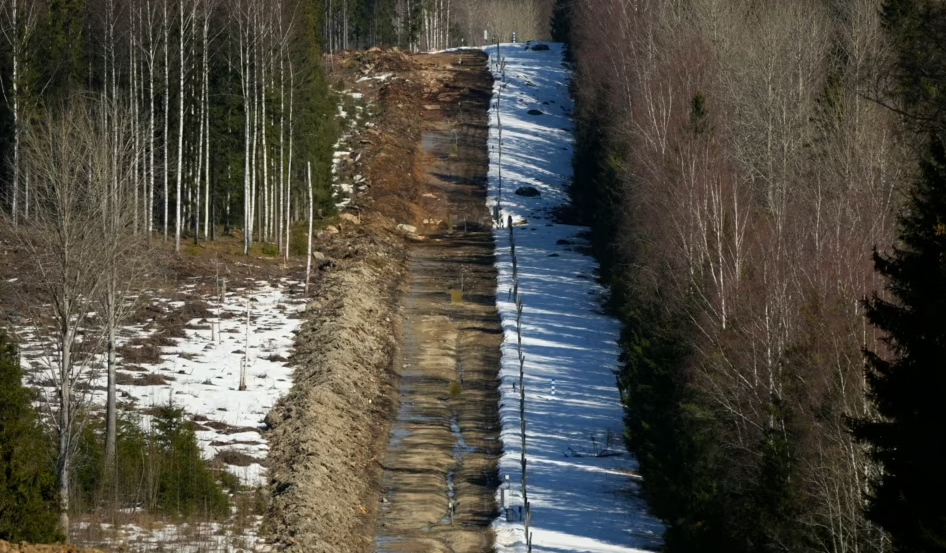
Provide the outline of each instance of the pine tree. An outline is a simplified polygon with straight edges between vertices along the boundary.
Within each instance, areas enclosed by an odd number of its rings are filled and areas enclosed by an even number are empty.
[[[550,25],[552,39],[557,42],[569,43],[571,39],[572,0],[555,0]]]
[[[59,540],[61,536],[58,532],[57,493],[56,478],[52,463],[53,445],[51,438],[44,433],[37,420],[36,414],[31,402],[31,394],[22,384],[22,372],[15,347],[4,335],[0,333],[0,539],[14,542],[23,540],[42,543]]]
[[[874,253],[875,269],[886,278],[890,301],[875,295],[865,302],[868,321],[884,333],[882,341],[889,353],[867,352],[869,394],[877,415],[855,421],[854,430],[857,437],[871,446],[871,454],[882,468],[869,498],[868,517],[890,533],[896,552],[946,552],[946,473],[942,469],[942,457],[934,453],[938,445],[946,442],[946,414],[943,397],[946,386],[946,324],[946,247],[946,156],[941,140],[933,137],[929,154],[921,164],[921,174],[911,190],[906,208],[899,220],[899,239],[891,254]]]
[[[35,50],[43,73],[39,78],[43,91],[43,100],[46,106],[52,106],[73,94],[87,88],[93,78],[89,74],[86,39],[84,26],[86,9],[85,0],[50,0],[45,17],[34,37],[36,44]]]

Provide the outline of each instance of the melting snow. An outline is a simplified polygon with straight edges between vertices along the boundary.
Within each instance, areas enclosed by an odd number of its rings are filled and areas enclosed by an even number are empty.
[[[275,283],[260,281],[253,283],[252,289],[238,289],[229,293],[222,305],[216,297],[202,297],[210,306],[211,317],[191,320],[184,329],[186,338],[174,338],[175,345],[161,348],[161,360],[158,364],[136,363],[136,371],[118,355],[117,364],[119,372],[139,380],[149,375],[165,378],[167,382],[148,385],[122,384],[117,385],[119,403],[135,401],[135,411],[170,403],[183,408],[198,425],[197,438],[205,458],[211,459],[221,450],[239,451],[257,461],[245,466],[227,465],[227,469],[249,486],[265,483],[262,463],[268,453],[268,446],[262,435],[264,418],[275,402],[292,387],[291,369],[287,361],[305,309],[305,299],[288,293],[293,282],[283,280]],[[49,368],[55,358],[46,342],[37,338],[35,329],[25,328],[19,334],[22,362],[28,383],[43,390],[48,396],[55,392],[48,382]],[[96,366],[88,367],[85,380],[89,384],[91,404],[99,408],[105,405],[107,376],[100,358]],[[118,342],[121,346],[131,339],[154,334],[148,322],[120,329]],[[244,360],[248,361],[246,391],[238,391],[241,368]],[[186,302],[157,299],[156,303],[169,309],[180,309]],[[141,425],[148,428],[151,418],[144,414]],[[247,304],[250,308],[249,330],[247,328]]]
[[[604,289],[586,276],[594,274],[597,262],[578,250],[588,242],[582,237],[587,228],[557,224],[552,210],[568,202],[566,185],[571,176],[573,145],[571,114],[573,105],[568,93],[569,70],[564,67],[562,45],[550,44],[550,51],[526,51],[523,45],[505,44],[499,53],[505,61],[505,80],[496,65],[497,46],[484,47],[496,79],[490,119],[489,208],[503,219],[513,218],[522,312],[528,490],[534,551],[554,553],[577,551],[620,553],[660,548],[663,525],[649,514],[637,491],[636,460],[622,448],[622,407],[613,372],[618,368],[620,323],[600,312]],[[501,476],[511,475],[510,517],[503,514],[494,522],[497,548],[500,552],[526,551],[526,540],[517,509],[522,504],[520,460],[521,444],[518,383],[519,370],[509,228],[496,228],[498,281],[497,302],[504,330],[501,413],[504,454],[500,462]],[[499,133],[496,104],[497,93],[502,127],[502,187],[499,178]],[[539,190],[539,197],[516,196],[513,191],[527,185]],[[593,455],[606,449],[610,456]]]

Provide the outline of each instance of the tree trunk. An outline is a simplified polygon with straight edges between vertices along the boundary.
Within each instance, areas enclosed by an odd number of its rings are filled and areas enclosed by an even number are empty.
[[[278,215],[276,227],[277,241],[277,246],[280,252],[283,246],[283,224],[288,226],[285,200],[286,194],[285,155],[285,84],[284,65],[285,61],[284,48],[285,39],[280,10],[280,17],[279,38],[280,42],[279,57],[279,89],[280,103],[279,158]]]
[[[183,155],[185,120],[184,100],[185,96],[185,62],[184,58],[185,38],[185,11],[182,4],[179,8],[180,35],[179,42],[179,75],[180,79],[179,88],[178,140],[177,149],[177,164],[175,210],[175,242],[174,249],[175,253],[179,253],[182,228],[182,190],[183,168]]]
[[[155,134],[156,128],[155,93],[154,76],[157,53],[154,43],[154,32],[152,22],[151,0],[145,5],[148,12],[148,53],[148,77],[149,83],[148,87],[149,103],[149,128],[147,140],[148,146],[148,168],[146,208],[146,230],[150,241],[153,230],[155,182],[155,148],[156,138]]]
[[[116,294],[116,285],[112,277],[108,285],[107,310],[107,386],[106,422],[106,434],[105,465],[109,474],[115,466],[117,435],[117,392],[116,387],[117,381],[115,351],[116,345],[115,341],[116,333],[116,311],[114,301]]]
[[[209,0],[205,0],[204,6],[203,47],[202,72],[204,85],[202,102],[204,118],[202,123],[205,140],[204,146],[205,156],[204,162],[205,166],[204,222],[204,235],[205,239],[209,238],[210,214],[210,188],[211,184],[210,163],[210,150],[211,144],[209,122],[209,33],[210,17]]]
[[[12,111],[14,130],[14,148],[12,186],[12,221],[15,229],[18,224],[18,205],[20,158],[21,125],[20,116],[19,85],[19,70],[21,47],[19,38],[18,1],[12,0],[12,19],[11,23],[13,36],[12,43],[12,99],[13,107]]]
[[[306,181],[308,192],[308,226],[307,249],[306,275],[305,286],[305,294],[308,295],[309,291],[311,269],[312,251],[313,217],[313,196],[311,170],[311,162],[307,163],[307,177]]]
[[[286,263],[288,263],[290,243],[291,213],[291,190],[293,155],[293,112],[294,90],[294,73],[291,59],[288,63],[290,81],[289,88],[289,117],[288,140],[289,144],[287,170],[288,178],[286,185],[286,226],[285,231],[286,235],[285,244],[285,257]]]
[[[164,156],[163,163],[164,167],[163,180],[163,238],[166,243],[168,239],[169,213],[168,181],[170,165],[169,162],[169,107],[170,91],[169,70],[169,35],[168,0],[164,0],[163,8],[164,42],[163,46],[164,50],[164,104],[163,123],[164,127],[163,140],[163,150]]]
[[[60,529],[68,540],[69,530],[70,485],[72,447],[71,440],[72,423],[71,412],[71,362],[71,329],[68,322],[62,328],[59,335],[60,357],[59,433],[58,456],[58,482],[60,517]],[[63,309],[62,313],[72,313],[68,306]]]
[[[254,102],[252,82],[253,74],[251,65],[252,55],[252,48],[250,43],[252,23],[250,14],[244,14],[245,18],[241,19],[240,39],[239,49],[240,53],[241,83],[243,95],[245,120],[244,143],[244,255],[249,255],[252,239],[252,214],[250,189],[252,185],[251,170],[251,149],[253,145],[253,123],[255,119],[253,112]],[[229,214],[229,195],[228,193],[227,211]],[[229,215],[227,220],[229,224]]]

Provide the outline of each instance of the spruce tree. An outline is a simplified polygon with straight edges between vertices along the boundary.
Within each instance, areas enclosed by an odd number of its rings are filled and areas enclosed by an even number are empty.
[[[910,191],[907,204],[899,220],[899,239],[890,254],[874,253],[875,269],[886,278],[889,300],[876,295],[865,302],[868,321],[883,332],[884,352],[867,351],[869,395],[877,414],[855,421],[854,434],[871,447],[871,453],[882,469],[872,486],[868,504],[868,517],[890,533],[896,552],[946,552],[946,473],[943,469],[941,456],[934,452],[946,441],[946,316],[946,155],[941,141],[935,137],[931,141],[929,154],[921,164],[921,173]]]
[[[564,43],[571,43],[572,0],[555,0],[551,17],[550,26],[551,36],[554,41]]]
[[[15,346],[0,332],[0,539],[15,542],[22,540],[39,543],[59,540],[56,478],[52,463],[53,455],[53,442],[39,425],[32,402],[32,394],[22,384],[22,374]]]

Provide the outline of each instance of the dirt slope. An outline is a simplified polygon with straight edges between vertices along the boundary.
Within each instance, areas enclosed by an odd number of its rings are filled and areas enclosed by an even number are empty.
[[[103,553],[99,550],[89,549],[81,549],[71,545],[32,545],[24,543],[20,544],[14,544],[0,540],[0,553]]]
[[[400,239],[392,234],[392,223],[378,219],[362,223],[371,229],[353,243],[364,258],[341,266],[324,277],[321,288],[309,308],[308,320],[299,335],[293,362],[296,366],[295,389],[276,406],[266,420],[271,425],[270,482],[274,497],[269,522],[284,549],[310,552],[365,551],[374,525],[370,510],[379,485],[378,444],[386,439],[385,421],[393,408],[393,376],[390,369],[396,346],[396,307],[403,255]]]

